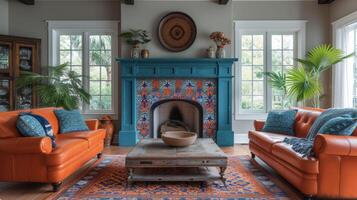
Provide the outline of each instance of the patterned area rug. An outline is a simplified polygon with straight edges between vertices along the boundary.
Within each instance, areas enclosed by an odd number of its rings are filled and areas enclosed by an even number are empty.
[[[289,199],[288,194],[281,189],[273,178],[247,156],[241,156],[229,157],[228,169],[226,170],[225,177],[228,179],[226,188],[221,181],[206,183],[136,183],[129,187],[126,182],[127,176],[124,164],[125,160],[125,156],[104,156],[102,159],[97,161],[85,174],[72,184],[64,187],[61,191],[50,196],[48,199],[69,200],[85,199],[89,200],[96,199],[110,200],[133,199],[161,199],[166,200],[177,199],[182,200],[195,199],[199,200],[206,199],[238,199],[242,200],[259,199]]]

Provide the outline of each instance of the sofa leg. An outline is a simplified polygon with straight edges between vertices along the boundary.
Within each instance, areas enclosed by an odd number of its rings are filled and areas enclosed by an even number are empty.
[[[102,153],[98,153],[97,156],[98,160],[99,159],[102,157]]]
[[[255,154],[253,153],[251,153],[251,158],[254,159],[255,159]]]
[[[311,195],[307,195],[309,196],[305,196],[304,199],[305,200],[314,200],[315,198]]]
[[[62,182],[57,182],[59,183],[52,183],[53,191],[54,192],[60,191],[59,190],[62,184]]]

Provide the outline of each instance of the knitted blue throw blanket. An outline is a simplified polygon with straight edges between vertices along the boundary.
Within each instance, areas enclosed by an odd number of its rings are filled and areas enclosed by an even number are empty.
[[[310,129],[306,138],[285,138],[283,142],[287,144],[293,145],[291,146],[294,151],[303,155],[303,157],[312,156],[312,149],[315,137],[322,126],[329,120],[342,115],[349,115],[353,118],[357,118],[357,109],[348,108],[340,109],[334,108],[330,108],[332,109],[328,109],[322,113],[321,114],[315,121]]]

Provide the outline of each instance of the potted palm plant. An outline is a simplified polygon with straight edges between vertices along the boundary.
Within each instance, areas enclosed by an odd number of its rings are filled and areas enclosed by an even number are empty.
[[[47,75],[40,74],[31,72],[21,72],[21,74],[17,81],[17,87],[19,88],[27,86],[33,86],[37,93],[40,99],[40,106],[48,107],[46,106],[62,107],[68,110],[72,110],[78,108],[81,102],[85,103],[89,103],[91,96],[87,91],[83,89],[82,84],[82,80],[83,76],[78,74],[78,73],[69,69],[68,64],[62,64],[62,65],[51,67],[46,67]]]
[[[316,47],[309,51],[305,59],[296,59],[299,65],[298,66],[287,71],[285,75],[280,72],[269,72],[264,74],[269,78],[269,81],[272,87],[282,92],[286,96],[283,98],[290,98],[295,100],[301,104],[305,106],[306,100],[313,99],[313,106],[317,108],[320,107],[320,101],[322,94],[323,89],[320,80],[321,73],[329,69],[334,65],[354,55],[354,53],[348,55],[344,55],[344,52],[341,50],[328,45],[323,44]]]

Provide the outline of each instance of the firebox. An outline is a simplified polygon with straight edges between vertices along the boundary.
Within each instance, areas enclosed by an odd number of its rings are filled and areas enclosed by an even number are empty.
[[[148,58],[150,59],[117,59],[121,67],[121,126],[119,134],[119,142],[120,146],[134,146],[140,139],[151,138],[160,138],[161,132],[169,130],[185,130],[195,132],[201,137],[205,138],[209,137],[214,139],[219,146],[232,146],[234,141],[232,127],[232,82],[233,72],[232,68],[233,64],[237,59],[230,58],[218,59],[207,59],[205,58],[183,59]]]

